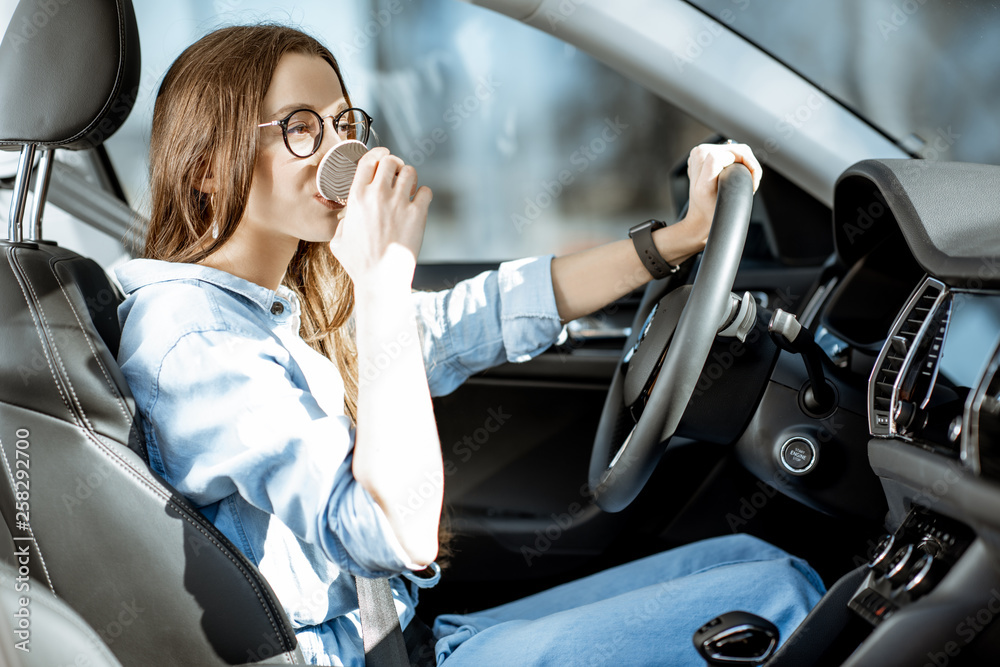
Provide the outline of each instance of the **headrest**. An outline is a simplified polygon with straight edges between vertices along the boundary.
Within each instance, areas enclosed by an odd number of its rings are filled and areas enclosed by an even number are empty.
[[[30,143],[46,147],[84,149],[99,145],[121,127],[132,108],[138,93],[140,69],[140,54],[137,23],[130,0],[20,0],[0,44],[0,149]]]

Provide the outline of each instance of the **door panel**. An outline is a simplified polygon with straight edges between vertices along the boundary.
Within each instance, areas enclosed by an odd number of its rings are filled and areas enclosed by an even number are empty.
[[[621,554],[627,544],[659,545],[668,526],[682,510],[697,513],[699,508],[683,507],[725,451],[703,443],[671,448],[648,487],[632,505],[620,514],[605,514],[592,503],[587,492],[587,476],[592,443],[606,395],[642,297],[641,289],[566,328],[575,332],[529,362],[503,365],[475,375],[450,395],[433,399],[444,456],[446,515],[456,536],[452,543],[458,551],[447,572],[450,587],[474,583],[481,596],[493,584],[497,595],[531,592],[526,586],[557,583],[613,552]],[[751,291],[769,306],[794,311],[804,302],[822,267],[792,268],[758,260],[743,262],[733,291]],[[480,264],[419,265],[413,286],[418,289],[444,289],[496,265]],[[448,593],[436,589],[432,597]]]
[[[587,490],[587,472],[593,437],[612,375],[617,366],[641,293],[637,292],[580,322],[574,333],[530,361],[518,364],[507,363],[477,374],[451,394],[433,399],[445,462],[445,500],[450,524],[463,553],[448,573],[451,580],[542,578],[565,571],[604,552],[615,536],[616,516],[604,514],[592,503]],[[480,264],[420,265],[413,285],[417,289],[444,289],[494,266]]]

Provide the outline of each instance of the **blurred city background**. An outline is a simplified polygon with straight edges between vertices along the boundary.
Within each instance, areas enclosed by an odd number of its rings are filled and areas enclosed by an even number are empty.
[[[710,131],[595,60],[552,37],[490,11],[453,0],[301,0],[279,3],[272,0],[134,0],[141,39],[143,63],[140,94],[128,122],[105,144],[131,204],[142,213],[148,211],[148,142],[155,93],[167,68],[185,47],[214,28],[236,23],[277,22],[301,28],[323,41],[339,59],[353,103],[371,113],[381,143],[418,168],[420,180],[435,192],[420,260],[498,260],[552,252],[559,253],[626,236],[628,227],[649,217],[670,216],[672,204],[667,185],[668,169]]]

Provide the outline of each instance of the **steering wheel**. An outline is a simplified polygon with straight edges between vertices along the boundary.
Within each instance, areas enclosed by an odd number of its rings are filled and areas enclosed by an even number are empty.
[[[631,416],[623,397],[623,386],[636,350],[648,340],[645,334],[657,313],[655,309],[644,327],[634,327],[620,365],[620,370],[616,372],[603,408],[592,451],[589,474],[590,489],[598,506],[609,512],[621,511],[638,495],[660,460],[678,426],[697,383],[718,330],[728,312],[731,291],[746,239],[753,197],[752,176],[743,163],[735,163],[725,168],[719,176],[715,214],[698,273],[671,337],[664,342],[661,350],[651,350],[654,359],[662,358],[659,372],[654,374],[644,409],[623,443],[617,446]],[[670,305],[664,303],[675,295],[672,291],[656,305],[665,319],[669,310],[677,311],[677,299]],[[609,458],[613,446],[618,448],[613,458]],[[639,340],[632,349],[633,338]]]

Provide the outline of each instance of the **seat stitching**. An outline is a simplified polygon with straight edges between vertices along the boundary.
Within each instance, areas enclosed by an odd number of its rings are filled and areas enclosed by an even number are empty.
[[[14,269],[13,273],[28,307],[28,310],[37,328],[40,323],[37,315],[45,316],[39,311],[36,315],[36,309],[31,307],[31,300],[25,290],[24,282],[20,272],[21,268],[17,260],[15,249],[11,248],[7,251],[8,259]],[[35,550],[51,591],[56,594],[51,577],[47,568],[42,551],[29,522],[28,531],[31,535]],[[58,381],[54,382],[64,404],[74,421],[77,422],[77,418]],[[0,451],[4,454],[3,458],[6,473],[11,481],[13,490],[13,476],[4,451],[0,442]],[[48,355],[44,355],[54,379],[56,374]],[[37,302],[37,295],[34,296]]]
[[[70,403],[65,395],[61,386],[58,381],[54,382],[66,408],[73,417],[75,423],[78,421]],[[25,291],[20,275],[15,271],[15,276],[27,304],[30,306],[31,300]],[[49,367],[55,381],[57,375],[48,355],[44,355],[46,362]],[[40,326],[40,322],[36,316],[35,309],[29,308],[29,313],[31,314],[36,327]],[[12,253],[8,257],[16,263],[16,258]]]
[[[115,396],[117,404],[127,423],[130,417],[127,410],[120,392],[115,384],[111,379],[106,371],[105,365],[94,347],[77,311],[69,297],[60,276],[56,272],[55,276],[68,305],[74,316],[79,326],[85,340],[94,357],[101,372]],[[64,260],[57,260],[53,262],[53,268],[59,262]]]
[[[168,507],[176,512],[178,516],[195,528],[223,553],[237,568],[251,586],[268,618],[275,633],[288,639],[287,635],[278,628],[274,618],[267,606],[267,600],[277,606],[268,593],[259,588],[242,563],[237,560],[222,543],[189,516],[189,513],[197,511],[193,507],[177,502],[173,496],[165,494],[155,485],[137,470],[120,458],[118,454],[108,447],[91,433],[86,432],[87,436],[91,438],[112,460],[116,464],[126,472],[134,477],[151,491],[165,501]]]
[[[47,581],[48,587],[53,594],[56,594],[51,578],[44,561],[39,545],[29,520],[26,529],[31,536],[32,542],[35,547],[35,553],[37,554]],[[11,469],[2,440],[0,440],[0,454],[2,454],[4,469],[12,488],[14,488],[14,481]]]
[[[52,355],[62,371],[62,375],[67,381],[67,388],[73,399],[79,411],[81,420],[85,423],[89,430],[95,430],[86,415],[71,382],[69,382],[69,375],[62,361],[54,341],[54,334],[53,336],[53,343],[50,347]],[[31,292],[36,304],[37,310],[41,319],[43,328],[47,334],[52,333],[49,325],[40,301],[30,281],[25,281],[28,288]]]

